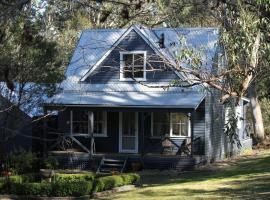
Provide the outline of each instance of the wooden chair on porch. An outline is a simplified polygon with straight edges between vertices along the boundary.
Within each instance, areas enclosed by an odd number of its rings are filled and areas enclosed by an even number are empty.
[[[161,142],[162,144],[162,154],[165,154],[170,155],[175,154],[174,152],[174,148],[177,147],[178,147],[169,137],[168,135],[165,135]]]
[[[179,149],[178,150],[177,155],[181,155],[183,154],[188,156],[191,155],[191,138],[187,138],[184,140],[183,141]]]

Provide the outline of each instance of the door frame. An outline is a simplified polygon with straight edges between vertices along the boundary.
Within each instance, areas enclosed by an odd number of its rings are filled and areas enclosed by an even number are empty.
[[[138,127],[139,129],[138,124],[138,112],[135,112],[135,149],[133,150],[126,150],[122,148],[122,130],[123,126],[122,128],[123,120],[123,112],[119,112],[119,153],[138,153]]]

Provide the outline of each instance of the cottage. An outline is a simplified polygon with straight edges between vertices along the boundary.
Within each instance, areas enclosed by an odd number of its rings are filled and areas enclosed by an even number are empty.
[[[175,56],[183,44],[183,37],[186,44],[198,49],[203,47],[209,71],[221,67],[223,63],[220,59],[220,54],[218,28],[156,28],[150,29],[142,26],[134,25],[126,29],[92,29],[83,31],[66,72],[66,78],[61,84],[61,91],[45,103],[45,110],[59,110],[58,119],[58,127],[63,137],[68,140],[71,145],[65,148],[80,149],[87,161],[91,156],[98,157],[122,156],[131,160],[136,158],[143,162],[144,167],[155,168],[188,168],[199,162],[218,160],[247,148],[251,148],[252,142],[248,134],[245,113],[248,101],[243,99],[236,108],[239,114],[238,133],[242,147],[238,148],[228,140],[224,133],[224,124],[226,120],[226,108],[218,102],[220,96],[219,92],[212,89],[202,90],[200,86],[192,87],[170,87],[163,89],[173,81],[178,80],[187,81],[187,75],[174,70],[169,64],[175,60]],[[46,148],[51,152],[56,152],[63,141],[59,139],[56,143],[48,144]]]

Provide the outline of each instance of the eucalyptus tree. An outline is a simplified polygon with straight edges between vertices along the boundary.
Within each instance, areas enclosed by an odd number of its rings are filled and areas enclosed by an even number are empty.
[[[242,96],[250,95],[252,113],[254,124],[254,128],[257,138],[261,141],[265,138],[263,120],[260,105],[258,99],[257,90],[256,86],[262,73],[268,70],[269,62],[269,53],[270,47],[269,43],[270,39],[269,32],[270,28],[269,24],[270,20],[269,15],[270,17],[269,0],[259,0],[255,1],[251,0],[236,0],[232,1],[222,0],[210,0],[208,1],[196,1],[195,4],[199,3],[208,4],[207,10],[215,17],[216,21],[220,28],[220,43],[224,51],[223,56],[226,60],[226,67],[218,71],[217,74],[207,73],[203,68],[202,63],[197,53],[192,55],[193,49],[183,51],[177,62],[174,66],[177,70],[193,75],[193,81],[191,85],[205,83],[222,92],[221,102],[225,102],[230,98],[235,98],[239,100]],[[190,68],[186,68],[180,65],[184,60],[193,66]]]

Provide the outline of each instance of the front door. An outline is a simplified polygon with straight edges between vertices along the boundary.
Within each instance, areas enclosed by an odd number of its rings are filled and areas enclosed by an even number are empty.
[[[119,152],[126,153],[137,153],[138,151],[138,113],[136,112],[120,112],[119,115]]]

